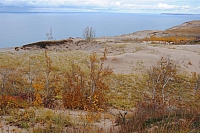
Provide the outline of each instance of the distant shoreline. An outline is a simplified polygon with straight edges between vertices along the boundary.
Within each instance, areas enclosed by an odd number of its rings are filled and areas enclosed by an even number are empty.
[[[177,13],[161,13],[161,15],[200,15],[200,14],[189,14]]]

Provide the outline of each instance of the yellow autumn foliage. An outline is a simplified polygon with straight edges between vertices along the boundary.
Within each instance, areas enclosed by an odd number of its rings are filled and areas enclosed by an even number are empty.
[[[42,106],[42,102],[43,104],[42,99],[42,98],[41,94],[37,93],[35,95],[34,103],[33,101],[34,106]]]
[[[42,91],[44,88],[44,82],[40,82],[42,83],[37,83],[33,84],[34,90],[37,92]]]

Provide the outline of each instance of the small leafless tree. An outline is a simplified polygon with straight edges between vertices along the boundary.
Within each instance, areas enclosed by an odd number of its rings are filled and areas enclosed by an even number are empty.
[[[51,27],[49,32],[47,34],[46,32],[47,40],[51,41],[52,39],[53,41],[52,31],[52,27]]]
[[[92,27],[88,27],[88,25],[83,31],[83,37],[86,41],[90,42],[90,41],[94,40],[95,36],[95,31]]]
[[[9,68],[1,68],[0,70],[1,84],[1,94],[4,94],[5,92],[5,87],[7,80],[8,82],[9,77],[13,70]]]
[[[170,84],[172,84],[172,83],[176,76],[178,71],[177,64],[176,66],[175,62],[168,57],[162,57],[160,61],[157,65],[153,66],[147,71],[148,73],[148,78],[147,83],[148,81],[148,87],[151,89],[152,93],[152,100],[156,98],[154,97],[157,97],[157,94],[160,94],[161,96],[161,103],[164,104],[166,99],[166,95],[165,95],[168,90],[167,90]]]
[[[194,88],[195,96],[197,93],[197,92],[200,88],[200,72],[196,72],[194,72],[193,75],[195,83]],[[200,59],[199,61],[199,71],[200,71]]]

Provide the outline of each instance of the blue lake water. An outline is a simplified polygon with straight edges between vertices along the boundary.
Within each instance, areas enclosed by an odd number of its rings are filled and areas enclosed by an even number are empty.
[[[107,36],[113,36],[131,33],[141,30],[163,30],[183,23],[187,21],[196,20],[200,20],[200,15],[170,15],[148,14],[140,14],[118,13],[0,13],[0,48],[18,46],[38,41],[46,40],[46,34],[50,29],[52,27],[53,36],[56,40],[65,39],[69,37],[82,37],[83,29],[88,26],[93,27],[96,32],[96,37]]]

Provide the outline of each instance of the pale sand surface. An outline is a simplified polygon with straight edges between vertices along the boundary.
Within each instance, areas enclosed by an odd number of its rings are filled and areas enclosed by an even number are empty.
[[[119,73],[134,73],[139,71],[137,70],[146,70],[143,68],[147,68],[151,66],[151,65],[155,65],[158,60],[163,56],[168,56],[180,65],[186,70],[190,72],[195,71],[200,71],[199,69],[200,54],[195,50],[200,49],[200,45],[192,45],[185,46],[187,45],[183,46],[177,46],[174,48],[166,48],[149,46],[145,47],[145,48],[135,52],[136,53],[126,53],[119,55],[112,56],[108,56],[106,60],[104,62],[106,66],[109,66],[114,69],[114,72]],[[190,61],[192,65],[187,65]]]
[[[0,52],[15,52],[15,51],[14,47],[9,47],[11,48],[0,48]]]

